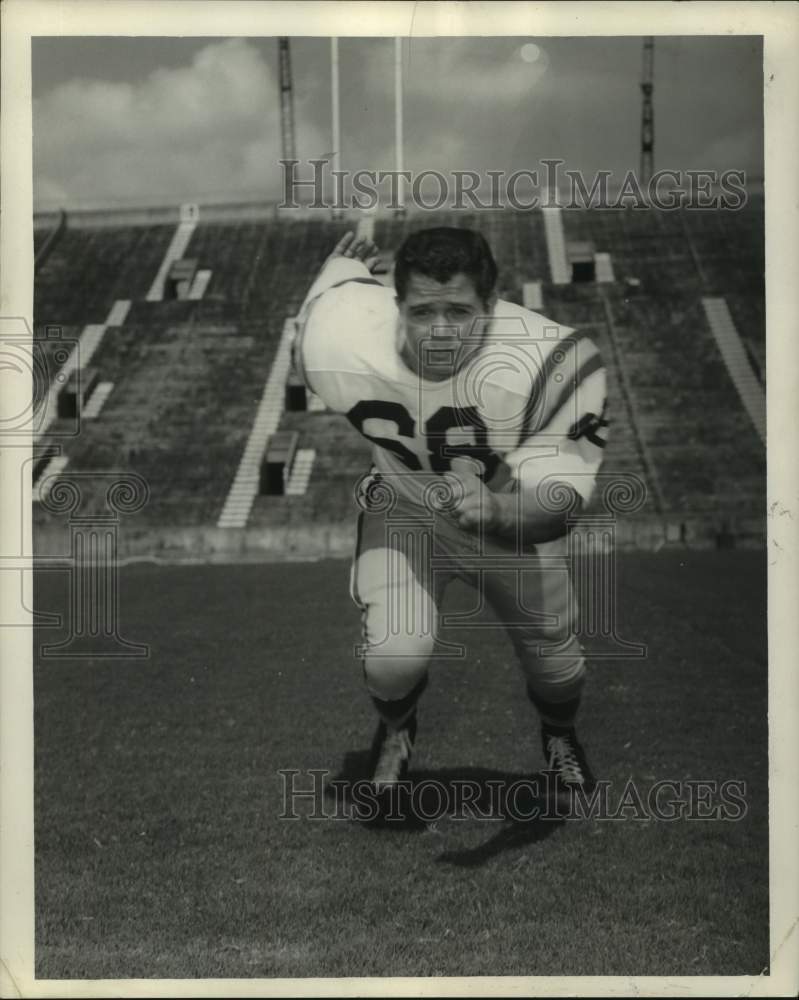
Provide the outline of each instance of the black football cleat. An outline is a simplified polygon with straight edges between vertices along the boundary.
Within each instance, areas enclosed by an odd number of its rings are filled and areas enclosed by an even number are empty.
[[[546,760],[547,786],[548,793],[559,812],[567,809],[573,804],[575,794],[580,793],[588,795],[596,788],[596,782],[587,760],[585,752],[578,739],[574,727],[556,727],[543,722],[542,727],[542,740],[544,755]]]

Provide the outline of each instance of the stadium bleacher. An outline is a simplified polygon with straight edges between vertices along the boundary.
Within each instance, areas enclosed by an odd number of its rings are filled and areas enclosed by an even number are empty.
[[[668,512],[710,510],[722,517],[734,513],[756,517],[763,509],[765,454],[725,369],[699,302],[704,294],[726,297],[739,332],[760,362],[760,379],[765,380],[762,200],[754,198],[741,212],[686,210],[665,213],[627,210],[565,211],[565,227],[572,237],[590,238],[613,258],[618,284],[608,293],[619,350],[636,412],[635,424],[645,445],[651,450]],[[624,278],[636,277],[641,283],[635,295],[623,295]]]
[[[103,322],[113,302],[120,297],[135,300],[144,296],[148,279],[152,279],[172,235],[174,227],[167,225],[85,229],[66,229],[37,274],[34,289],[34,325],[39,328],[47,324],[62,325],[78,325]]]
[[[69,444],[71,469],[131,469],[144,477],[150,486],[151,500],[138,516],[138,524],[214,524],[248,435],[285,316],[296,310],[312,273],[343,229],[340,224],[313,225],[305,222],[266,226],[199,226],[188,250],[215,273],[207,300],[144,302],[144,295],[160,262],[155,253],[146,253],[130,285],[137,292],[124,325],[108,332],[93,360],[103,379],[116,385],[103,409],[102,419],[83,425],[79,437]],[[120,247],[135,245],[130,232],[102,229],[73,241],[81,250],[81,259],[96,262]],[[121,295],[126,286],[98,268],[87,270],[88,264],[79,271],[90,284],[84,317],[101,316],[112,295],[94,286],[108,281]],[[70,289],[54,285],[55,274],[67,272],[53,265],[36,301],[41,313],[52,318],[67,302],[74,313]],[[170,227],[165,227],[160,242],[161,255],[169,241]],[[44,343],[45,323],[36,326]],[[76,337],[79,327],[68,327],[69,333]],[[57,347],[46,341],[46,349],[53,353]],[[63,429],[56,420],[53,435]]]
[[[243,452],[286,318],[295,314],[314,272],[340,236],[355,225],[350,219],[276,218],[263,221],[199,222],[184,253],[213,274],[200,300],[144,301],[174,231],[174,224],[65,229],[35,278],[35,335],[53,376],[60,341],[47,335],[47,326],[60,325],[65,339],[76,339],[84,324],[103,323],[117,298],[132,301],[123,325],[109,328],[91,362],[102,381],[114,385],[98,419],[86,422],[66,447],[70,469],[131,469],[149,482],[152,499],[137,516],[137,526],[214,526]],[[759,518],[765,505],[764,450],[726,372],[700,304],[702,295],[724,296],[762,381],[765,376],[762,222],[757,202],[740,212],[563,211],[566,240],[588,242],[610,258],[615,283],[551,284],[542,212],[437,212],[375,217],[375,241],[392,253],[411,230],[430,225],[478,226],[496,251],[501,296],[520,303],[525,282],[540,281],[542,312],[559,323],[588,331],[600,347],[608,369],[611,429],[604,471],[636,474],[647,486],[647,502],[638,517],[672,519],[703,517],[713,526],[737,517]],[[299,432],[299,447],[316,451],[308,492],[300,496],[257,496],[246,526],[255,530],[312,522],[351,523],[354,485],[368,466],[368,447],[343,417],[325,412],[284,412],[279,427]],[[38,508],[36,525],[46,525],[53,515]]]

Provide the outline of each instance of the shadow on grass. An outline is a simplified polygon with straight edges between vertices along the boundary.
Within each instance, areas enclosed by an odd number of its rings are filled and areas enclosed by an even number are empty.
[[[379,831],[422,832],[440,820],[485,821],[497,831],[488,840],[474,848],[442,852],[436,862],[466,867],[475,867],[486,863],[501,853],[542,841],[565,823],[547,792],[546,775],[542,773],[522,774],[476,767],[461,768],[421,771],[412,769],[385,814],[362,821],[362,825]],[[369,780],[370,751],[358,751],[346,754],[341,769],[326,789],[326,795],[340,797],[353,806],[357,787]]]

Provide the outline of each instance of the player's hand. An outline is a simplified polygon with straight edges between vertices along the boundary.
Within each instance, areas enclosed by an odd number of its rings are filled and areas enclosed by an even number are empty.
[[[351,230],[343,236],[331,253],[328,259],[342,257],[361,260],[370,270],[379,261],[379,247],[371,240],[358,236]]]
[[[482,529],[488,532],[493,531],[499,514],[499,498],[487,488],[477,476],[460,476],[453,473],[445,473],[443,477],[450,487],[453,497],[453,503],[448,512],[461,529],[476,533]]]

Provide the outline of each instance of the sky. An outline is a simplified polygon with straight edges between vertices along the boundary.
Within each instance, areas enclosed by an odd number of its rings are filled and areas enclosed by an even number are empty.
[[[33,40],[34,207],[40,209],[280,198],[282,190],[277,43],[276,38],[39,38]],[[546,158],[557,158],[590,176],[603,169],[620,176],[638,165],[640,145],[642,38],[469,37],[404,39],[403,46],[405,142],[405,168],[412,170],[534,170]],[[762,50],[760,37],[690,36],[655,38],[655,168],[743,170],[751,177],[762,177]],[[347,169],[390,169],[394,163],[393,39],[344,38],[340,40],[341,132],[340,166]],[[331,153],[330,39],[297,37],[291,40],[297,155],[302,161]]]

